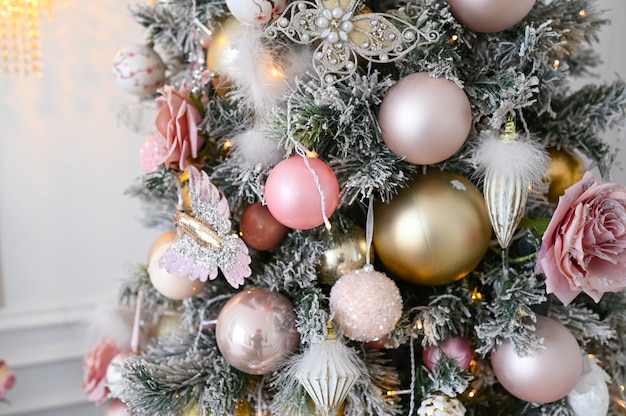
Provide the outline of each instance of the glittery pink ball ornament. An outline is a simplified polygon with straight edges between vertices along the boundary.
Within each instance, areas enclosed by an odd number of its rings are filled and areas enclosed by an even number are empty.
[[[330,217],[337,207],[339,202],[339,186],[336,176],[326,163],[314,157],[306,157],[308,168],[302,156],[296,155],[281,161],[271,171],[267,179],[265,187],[265,198],[267,207],[274,218],[279,222],[287,227],[302,230],[312,229],[324,223],[324,217],[322,207],[322,192],[324,197],[324,204],[326,217]]]
[[[402,298],[396,284],[383,273],[375,271],[371,265],[367,265],[361,269],[346,273],[333,285],[330,295],[330,307],[334,322],[338,325],[344,335],[356,341],[369,342],[385,336],[393,330],[402,313]]]
[[[120,87],[125,91],[131,94],[139,96],[145,96],[155,93],[165,82],[165,66],[160,56],[150,47],[146,45],[132,45],[120,49],[116,54],[114,58],[112,67],[115,80]]]
[[[425,347],[422,353],[424,365],[431,371],[437,371],[437,364],[441,357],[441,352],[451,359],[455,360],[459,369],[466,372],[469,369],[472,358],[473,352],[470,342],[464,337],[456,336],[458,337],[452,337],[445,340],[437,345],[429,345]]]
[[[154,133],[146,139],[140,150],[139,155],[141,166],[145,173],[150,173],[156,171],[166,158],[168,150],[164,138],[158,133]]]

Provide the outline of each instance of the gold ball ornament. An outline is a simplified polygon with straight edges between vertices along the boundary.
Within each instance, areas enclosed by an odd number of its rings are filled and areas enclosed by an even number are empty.
[[[255,415],[254,409],[251,404],[246,401],[242,399],[236,404],[235,409],[235,416],[254,416],[254,413]]]
[[[584,175],[586,169],[583,160],[568,149],[553,147],[549,147],[548,151],[551,160],[546,171],[544,181],[550,183],[549,189],[546,196],[550,202],[558,202],[560,196],[562,196],[567,188],[581,180]]]
[[[362,268],[366,263],[367,242],[364,229],[354,225],[348,228],[345,232],[338,230],[332,229],[331,234],[332,246],[322,254],[321,263],[318,268],[318,277],[321,282],[328,285],[332,285],[341,277],[348,272]],[[370,252],[371,262],[373,262],[373,248]]]
[[[378,257],[391,273],[413,284],[432,286],[446,284],[464,277],[478,265],[486,252],[491,238],[491,226],[482,194],[469,180],[460,175],[444,171],[433,170],[417,177],[408,187],[403,189],[388,203],[377,203],[374,212],[374,230],[373,241]]]

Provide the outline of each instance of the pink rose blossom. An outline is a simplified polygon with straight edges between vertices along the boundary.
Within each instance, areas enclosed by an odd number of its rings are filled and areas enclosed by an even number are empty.
[[[626,287],[626,188],[620,185],[611,183],[596,183],[591,173],[587,172],[581,181],[571,186],[560,199],[542,241],[542,245],[537,257],[537,270],[545,274],[547,293],[553,293],[567,306],[582,290],[598,303],[604,292],[618,291]]]
[[[106,385],[106,371],[108,366],[112,360],[120,351],[115,343],[111,340],[103,337],[93,350],[87,353],[83,361],[84,376],[83,385],[83,391],[88,395],[88,399],[96,404],[101,404],[107,400],[109,391]]]
[[[12,388],[15,382],[15,375],[2,359],[0,361],[0,399],[4,398],[7,391]]]
[[[165,86],[157,91],[162,95],[156,101],[160,109],[155,121],[156,129],[166,141],[167,152],[162,162],[166,167],[183,170],[190,166],[191,160],[198,157],[198,153],[204,144],[204,139],[198,135],[197,127],[201,120],[201,114],[191,101],[187,94],[174,90],[171,86]]]

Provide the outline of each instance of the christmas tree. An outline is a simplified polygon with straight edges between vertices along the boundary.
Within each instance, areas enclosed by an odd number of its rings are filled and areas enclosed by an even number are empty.
[[[165,232],[147,251],[148,263],[138,266],[123,284],[119,304],[135,314],[131,338],[125,343],[106,336],[86,358],[85,389],[92,400],[137,415],[624,415],[626,356],[626,188],[610,182],[609,173],[616,150],[602,139],[602,132],[624,122],[626,93],[624,81],[572,89],[571,79],[586,74],[600,61],[592,49],[599,29],[609,21],[592,0],[258,0],[160,0],[130,8],[137,22],[147,29],[146,45],[123,47],[113,61],[118,85],[158,108],[154,132],[140,150],[145,173],[128,191],[146,204],[146,224]]]

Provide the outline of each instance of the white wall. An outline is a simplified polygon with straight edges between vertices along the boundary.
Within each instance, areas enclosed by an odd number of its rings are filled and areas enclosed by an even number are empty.
[[[44,76],[42,80],[0,77],[0,356],[18,371],[17,385],[9,393],[10,406],[0,403],[0,415],[64,416],[102,414],[103,410],[87,404],[81,390],[82,373],[80,360],[93,341],[86,336],[86,328],[97,303],[115,303],[119,279],[126,277],[127,262],[143,262],[147,249],[159,232],[144,229],[139,222],[140,212],[139,203],[121,194],[140,172],[137,154],[145,135],[119,125],[113,110],[118,105],[136,103],[135,99],[118,89],[111,77],[111,61],[116,50],[125,45],[142,42],[144,37],[140,27],[131,20],[126,8],[127,0],[93,2],[70,0],[67,8],[56,10],[54,23],[46,23],[43,28]],[[614,24],[603,33],[600,49],[605,62],[599,73],[606,79],[614,79],[615,72],[626,78],[626,57],[622,40],[626,37],[626,3],[622,0],[599,0],[601,7],[614,9],[610,16]],[[616,169],[613,179],[626,184],[626,173]],[[623,152],[618,159],[626,161]]]
[[[137,153],[146,135],[134,133],[117,121],[114,109],[121,105],[137,103],[138,99],[121,91],[112,80],[111,63],[115,53],[121,46],[144,42],[143,29],[131,19],[126,0],[100,1],[69,0],[67,7],[55,9],[55,21],[42,26],[44,78],[40,79],[0,76],[0,356],[19,373],[16,385],[9,395],[10,407],[0,402],[0,414],[53,415],[39,409],[76,404],[75,414],[102,414],[103,408],[79,408],[86,400],[81,391],[82,372],[80,359],[95,340],[88,337],[86,329],[97,303],[116,303],[119,280],[127,276],[126,269],[129,263],[144,262],[148,247],[158,232],[145,230],[137,219],[142,215],[138,202],[121,194],[141,172]],[[58,409],[59,414],[72,415],[72,409]]]

